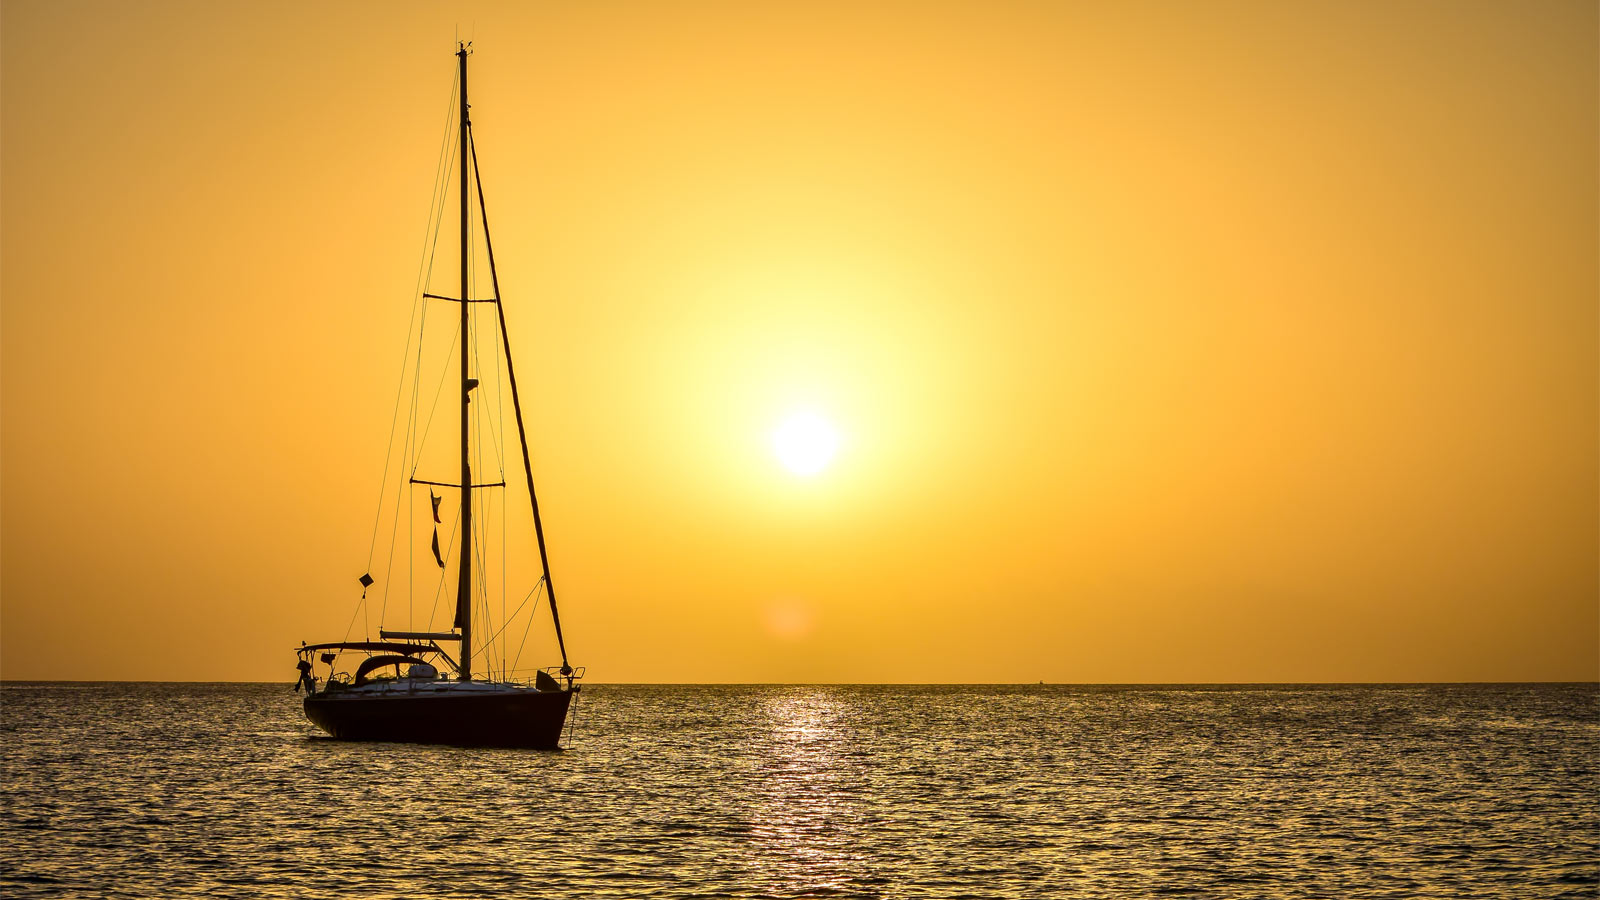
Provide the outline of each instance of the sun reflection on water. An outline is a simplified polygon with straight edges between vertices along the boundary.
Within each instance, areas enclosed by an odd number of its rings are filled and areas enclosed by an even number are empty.
[[[766,728],[760,744],[751,814],[752,833],[758,849],[749,862],[757,880],[780,892],[802,894],[859,886],[871,876],[858,834],[868,825],[862,776],[851,763],[850,709],[827,691],[814,689],[771,697],[762,708]]]

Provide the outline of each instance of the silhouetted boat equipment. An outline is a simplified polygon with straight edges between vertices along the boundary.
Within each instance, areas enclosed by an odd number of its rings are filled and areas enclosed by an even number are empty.
[[[459,485],[411,478],[412,483],[459,488],[462,539],[454,630],[445,632],[379,630],[381,640],[344,641],[303,645],[297,649],[300,677],[295,689],[307,688],[304,706],[307,718],[336,738],[557,749],[582,668],[574,669],[567,658],[532,475],[530,457],[505,324],[481,184],[477,183],[477,196],[494,295],[490,300],[470,299],[469,174],[478,175],[467,101],[467,44],[458,45],[461,294],[457,299],[424,292],[425,297],[460,303],[461,436]],[[504,485],[476,485],[471,481],[469,400],[479,382],[469,374],[472,355],[468,303],[493,302],[496,308],[543,574],[541,582],[547,596],[562,661],[561,667],[538,671],[532,686],[511,680],[473,679],[472,497],[474,488]],[[345,651],[367,653],[352,677],[332,670],[338,656]],[[451,657],[440,642],[460,642],[459,659]],[[316,660],[329,666],[329,676],[319,680],[314,673]],[[437,662],[456,673],[454,678],[441,677]],[[395,677],[374,677],[374,673],[393,666]],[[369,574],[360,579],[364,589],[374,582]]]

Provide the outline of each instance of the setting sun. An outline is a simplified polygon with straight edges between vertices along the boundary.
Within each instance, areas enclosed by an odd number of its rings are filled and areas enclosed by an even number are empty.
[[[806,476],[817,474],[830,463],[836,453],[839,443],[838,433],[828,421],[812,413],[797,413],[784,420],[773,433],[773,444],[776,455],[785,468],[796,474]]]

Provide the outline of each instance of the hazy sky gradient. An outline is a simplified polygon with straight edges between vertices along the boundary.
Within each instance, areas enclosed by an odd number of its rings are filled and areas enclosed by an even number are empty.
[[[471,35],[474,123],[573,662],[605,681],[1059,681],[1590,680],[1600,675],[1600,25],[1593,2],[527,4],[7,2],[0,14],[0,402],[0,678],[293,680],[292,645],[343,636],[358,598],[452,74],[452,37]],[[846,436],[836,464],[810,481],[783,471],[766,440],[797,407],[827,415]]]

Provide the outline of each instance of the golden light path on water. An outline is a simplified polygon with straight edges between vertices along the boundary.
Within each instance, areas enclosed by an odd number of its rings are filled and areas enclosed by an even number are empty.
[[[840,746],[847,738],[840,726],[841,705],[825,691],[771,697],[763,706],[767,729],[763,743],[762,776],[757,783],[752,832],[763,851],[754,857],[763,879],[800,895],[815,891],[846,890],[870,866],[851,836],[863,818],[860,800],[853,796],[846,781],[849,773],[839,760]]]

